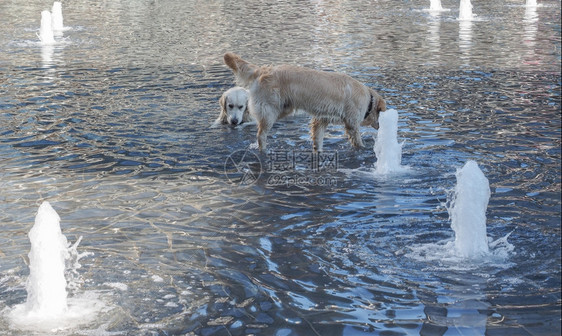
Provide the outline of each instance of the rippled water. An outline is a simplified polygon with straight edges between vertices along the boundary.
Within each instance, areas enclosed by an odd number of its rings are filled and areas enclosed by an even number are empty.
[[[526,8],[523,1],[473,1],[474,21],[458,22],[458,3],[443,1],[444,12],[428,13],[429,2],[415,1],[122,1],[99,2],[79,1],[63,3],[65,34],[56,46],[39,46],[37,35],[41,11],[52,5],[43,1],[0,3],[0,228],[0,335],[27,334],[10,328],[5,312],[24,301],[30,244],[27,235],[40,202],[47,199],[62,217],[62,231],[72,243],[83,235],[79,250],[95,253],[82,259],[73,293],[96,292],[108,307],[94,323],[62,332],[80,335],[177,335],[367,335],[473,335],[560,335],[561,184],[560,179],[560,1],[539,1],[538,8]],[[258,180],[243,180],[244,174],[229,167],[227,158],[239,155],[255,141],[255,127],[208,129],[218,113],[218,97],[234,83],[231,72],[222,64],[222,53],[231,50],[258,64],[290,63],[347,73],[382,93],[389,107],[399,111],[399,137],[404,141],[402,163],[412,169],[402,174],[375,176],[374,130],[364,128],[365,150],[353,151],[339,126],[330,127],[325,143],[329,166],[309,166],[308,116],[297,115],[276,124],[268,142],[273,152],[254,156],[248,167]],[[447,196],[455,183],[455,171],[469,159],[477,161],[491,184],[487,228],[490,241],[507,240],[513,251],[497,245],[495,255],[483,260],[463,260],[450,256],[444,248],[453,238],[446,207]]]

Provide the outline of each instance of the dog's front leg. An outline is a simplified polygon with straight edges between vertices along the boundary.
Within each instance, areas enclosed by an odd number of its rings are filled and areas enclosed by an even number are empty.
[[[345,129],[351,143],[354,148],[357,149],[363,147],[363,143],[360,134],[359,130],[359,126],[353,126],[347,123],[345,123]]]

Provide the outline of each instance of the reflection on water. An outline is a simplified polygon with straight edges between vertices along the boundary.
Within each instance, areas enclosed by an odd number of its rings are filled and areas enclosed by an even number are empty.
[[[44,45],[41,47],[41,51],[42,67],[44,68],[48,68],[53,65],[53,60],[54,46],[52,45]]]
[[[472,44],[472,20],[459,20],[459,47],[461,54],[461,59],[465,61],[465,65],[469,67],[471,58],[470,56]]]
[[[459,21],[455,3],[442,3],[452,11],[429,12],[429,4],[357,1],[208,1],[169,1],[165,4],[149,1],[75,2],[63,4],[66,29],[57,44],[43,47],[37,42],[38,16],[45,4],[33,1],[24,3],[0,2],[4,24],[0,29],[0,174],[0,312],[24,302],[29,232],[39,203],[47,199],[60,215],[63,233],[72,241],[85,237],[78,248],[95,254],[81,259],[77,292],[92,292],[109,307],[96,322],[67,334],[115,333],[120,334],[274,335],[451,334],[506,334],[525,329],[531,334],[560,333],[560,2],[546,1],[534,8],[497,1],[478,3],[477,20]],[[401,163],[412,168],[407,173],[386,178],[374,176],[373,130],[364,130],[365,150],[350,149],[341,125],[328,128],[324,149],[337,154],[337,169],[328,173],[303,164],[279,173],[294,183],[273,184],[271,177],[278,173],[264,170],[257,181],[247,186],[234,185],[224,173],[227,156],[255,142],[255,127],[208,129],[218,113],[218,97],[234,84],[231,73],[222,63],[222,53],[231,50],[258,64],[291,63],[347,73],[382,93],[389,107],[399,111],[398,136],[405,141]],[[447,192],[454,186],[454,171],[470,159],[477,160],[489,180],[492,193],[487,213],[488,235],[494,242],[506,237],[513,248],[506,257],[475,263],[434,257],[453,236],[445,206]],[[271,135],[272,149],[306,156],[309,152],[308,116],[298,115],[277,123]],[[3,312],[0,318],[0,335],[26,334],[9,328]],[[265,168],[271,156],[259,156]]]
[[[435,60],[433,64],[440,64],[439,60],[441,52],[440,33],[441,23],[440,12],[430,12],[432,18],[428,22],[428,40],[429,48],[432,54],[431,58]]]
[[[524,20],[523,18],[524,27],[523,44],[528,48],[527,53],[527,59],[531,60],[535,58],[535,52],[534,50],[536,42],[536,35],[538,31],[538,24],[539,20],[537,12],[537,6],[526,6],[525,9]]]

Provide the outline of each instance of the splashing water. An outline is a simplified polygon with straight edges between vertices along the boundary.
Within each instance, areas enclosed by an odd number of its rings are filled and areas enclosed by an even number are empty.
[[[407,256],[416,260],[438,262],[433,266],[438,268],[443,266],[447,269],[470,269],[484,265],[492,265],[502,268],[509,267],[510,263],[506,261],[514,252],[515,247],[507,241],[511,232],[500,238],[493,240],[487,236],[486,219],[486,212],[490,196],[489,182],[480,169],[475,161],[468,161],[462,168],[457,170],[456,175],[457,183],[455,189],[450,193],[448,210],[451,222],[451,227],[454,232],[454,240],[446,240],[435,243],[413,245],[408,248],[412,252],[406,253]]]
[[[31,244],[31,249],[29,253],[29,263],[30,273],[26,284],[27,296],[26,302],[16,306],[6,313],[12,328],[42,332],[52,332],[71,328],[86,323],[91,322],[104,307],[103,303],[97,299],[97,293],[87,292],[71,299],[67,298],[67,281],[65,277],[65,265],[68,260],[74,259],[75,265],[84,254],[78,254],[76,249],[80,239],[70,248],[66,238],[62,233],[59,216],[49,203],[45,201],[40,206],[36,216],[34,225],[28,234]],[[76,286],[68,286],[72,288]]]
[[[474,17],[472,10],[473,7],[470,0],[460,0],[459,15],[459,20],[472,20]]]
[[[58,35],[62,35],[62,31],[64,30],[63,21],[62,6],[61,2],[57,1],[56,0],[53,4],[52,9],[52,28],[54,32],[54,34]]]
[[[26,308],[29,313],[49,317],[56,316],[67,311],[67,304],[66,281],[64,276],[65,262],[68,256],[66,237],[62,234],[60,226],[60,218],[48,202],[43,202],[38,211],[33,228],[30,231],[28,235],[31,242],[31,250],[29,254],[30,268],[30,273],[27,285],[28,294],[26,304]]]
[[[443,8],[442,5],[441,0],[430,0],[430,7],[422,10],[426,11],[430,13],[430,15],[435,16],[440,15],[441,11],[442,12],[450,11],[450,9]]]
[[[40,40],[42,45],[50,45],[55,43],[54,34],[52,26],[52,18],[51,13],[47,10],[41,12],[41,22],[40,31],[38,36]]]
[[[455,233],[455,248],[458,254],[465,258],[472,258],[488,254],[489,250],[488,245],[488,239],[486,233],[486,211],[490,196],[490,191],[488,179],[484,175],[475,161],[468,161],[462,169],[457,170],[456,175],[457,183],[449,210],[449,214],[451,219],[451,227]]]
[[[536,7],[537,5],[537,0],[526,0],[526,6],[529,7]]]
[[[377,160],[375,164],[375,172],[378,174],[387,174],[395,172],[403,172],[407,167],[401,166],[402,148],[403,144],[398,143],[397,137],[398,123],[398,112],[394,109],[389,109],[386,111],[381,113],[379,117],[379,124],[380,126],[376,137],[374,149]]]

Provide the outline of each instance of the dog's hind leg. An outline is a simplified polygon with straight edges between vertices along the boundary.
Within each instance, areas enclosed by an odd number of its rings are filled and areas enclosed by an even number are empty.
[[[316,152],[321,152],[323,149],[323,142],[324,134],[326,129],[329,124],[329,121],[324,119],[314,118],[311,121],[310,130],[313,143],[313,150]]]
[[[265,117],[267,116],[262,116],[262,118],[258,120],[258,125],[257,138],[258,144],[260,151],[265,151],[267,146],[267,135],[269,131],[272,127],[275,121],[270,118]]]

